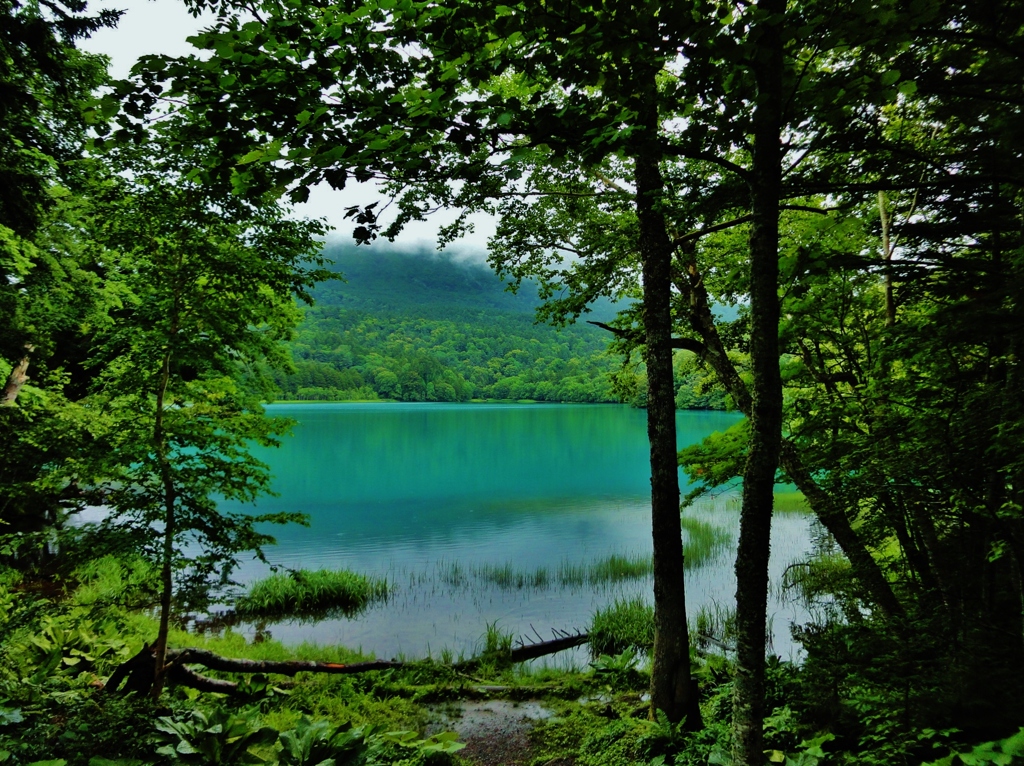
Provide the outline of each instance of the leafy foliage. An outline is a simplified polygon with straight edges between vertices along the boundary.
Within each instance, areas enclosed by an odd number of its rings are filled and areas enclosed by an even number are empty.
[[[225,708],[216,708],[208,713],[198,709],[191,711],[189,716],[181,720],[163,716],[157,723],[155,728],[171,741],[157,750],[158,754],[167,756],[175,762],[222,766],[233,764],[251,764],[266,763],[265,759],[251,752],[251,748],[263,746],[276,742],[279,735],[275,729],[256,724],[254,711],[236,713]]]

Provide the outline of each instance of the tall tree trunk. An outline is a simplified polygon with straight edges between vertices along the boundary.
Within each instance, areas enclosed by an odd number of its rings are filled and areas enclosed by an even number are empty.
[[[686,618],[676,431],[672,347],[671,284],[671,245],[659,203],[664,186],[655,150],[649,149],[635,159],[636,204],[640,230],[639,250],[642,262],[645,353],[648,381],[647,413],[651,471],[655,640],[652,655],[651,711],[662,710],[673,723],[686,718],[687,729],[695,730],[701,727],[696,690],[691,682],[689,640]],[[656,128],[656,115],[652,82],[648,100],[647,126],[653,135]]]
[[[892,215],[889,208],[887,195],[881,189],[878,193],[878,201],[879,215],[881,227],[883,259],[885,262],[884,283],[886,326],[890,327],[895,324],[896,314],[891,264],[893,253],[891,234]]]
[[[747,462],[744,468],[740,528],[736,562],[737,589],[736,604],[736,664],[734,688],[733,759],[738,766],[760,766],[764,759],[763,742],[765,648],[769,554],[774,482],[780,458],[782,413],[782,387],[779,360],[778,246],[782,148],[781,144],[783,47],[779,27],[786,5],[778,0],[761,0],[756,9],[762,17],[755,71],[758,89],[758,104],[754,113],[754,143],[750,185],[752,223],[749,241],[751,320],[750,353],[753,377],[750,437]]]

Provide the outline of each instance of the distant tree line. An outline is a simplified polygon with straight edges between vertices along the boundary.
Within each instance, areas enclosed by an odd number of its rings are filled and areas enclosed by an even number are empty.
[[[621,358],[607,351],[606,333],[584,325],[559,329],[535,324],[529,314],[497,314],[469,309],[455,310],[451,319],[416,316],[414,311],[378,315],[332,306],[310,308],[290,346],[295,362],[295,373],[276,371],[274,377],[284,399],[307,400],[378,400],[464,402],[473,399],[528,400],[551,402],[606,403],[625,401],[635,406],[645,406],[644,387],[645,374],[642,365],[623,364]],[[677,380],[677,405],[683,409],[726,409],[726,394],[703,370],[681,358]]]

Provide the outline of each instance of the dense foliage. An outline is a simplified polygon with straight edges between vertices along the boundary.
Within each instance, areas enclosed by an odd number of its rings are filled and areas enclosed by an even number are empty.
[[[556,328],[536,320],[537,300],[530,295],[536,287],[527,283],[514,296],[482,263],[455,260],[442,255],[328,245],[324,255],[345,280],[324,283],[314,290],[316,305],[307,309],[290,345],[296,371],[274,375],[284,400],[384,400],[457,402],[473,399],[528,400],[555,402],[628,402],[644,405],[644,372],[642,362],[608,351],[609,332],[582,322]],[[677,406],[682,409],[725,409],[727,396],[707,369],[680,355],[675,384]],[[611,321],[616,306],[600,301],[584,318],[600,322]]]
[[[1024,334],[1023,4],[1019,3],[682,0],[576,3],[559,12],[546,4],[400,0],[328,4],[190,0],[192,10],[218,9],[214,25],[194,39],[204,54],[177,60],[151,57],[89,107],[82,102],[103,81],[102,62],[77,52],[74,41],[114,16],[88,17],[80,3],[3,4],[0,134],[0,341],[3,555],[20,566],[49,576],[108,548],[136,547],[149,561],[148,597],[161,607],[153,674],[159,694],[171,609],[184,610],[205,585],[227,579],[236,553],[267,543],[248,517],[219,515],[214,497],[253,499],[267,483],[246,445],[276,440],[258,402],[278,388],[300,398],[344,396],[460,401],[473,397],[604,400],[619,394],[647,407],[651,442],[654,595],[653,632],[642,609],[625,609],[630,634],[651,638],[651,722],[611,713],[607,725],[573,712],[548,728],[548,754],[589,763],[823,763],[1010,762],[1019,755],[1024,699],[1024,485],[1021,344]],[[598,329],[540,330],[521,312],[501,309],[492,283],[461,304],[437,300],[415,317],[392,286],[327,288],[292,342],[294,372],[282,345],[300,317],[294,306],[321,277],[314,241],[321,228],[289,220],[274,199],[286,191],[301,200],[316,180],[343,187],[349,179],[385,181],[394,217],[374,203],[349,210],[358,242],[391,235],[441,205],[463,212],[441,239],[455,239],[475,211],[499,216],[491,264],[515,283],[540,285],[543,317],[563,324],[604,296],[623,310],[606,323],[625,362],[609,382]],[[54,711],[87,699],[90,665],[103,672],[125,654],[129,613],[86,614],[5,589],[4,722],[36,744],[49,724],[74,741]],[[734,660],[691,664],[678,508],[677,462],[709,487],[743,479]],[[796,484],[823,528],[820,554],[790,574],[790,585],[818,609],[798,634],[807,656],[799,669],[766,660],[763,645],[773,483]],[[162,721],[174,759],[211,744],[206,735],[234,731],[255,749],[284,737],[218,707]],[[709,404],[714,385],[750,420],[676,456],[674,408]],[[99,535],[65,535],[60,559],[51,545],[65,515],[93,501],[113,509]],[[424,281],[428,258],[401,264],[427,293],[484,277],[448,264]],[[610,688],[636,682],[627,656],[596,663]],[[962,742],[987,742],[960,756],[945,755]],[[728,322],[712,306],[741,306]]]

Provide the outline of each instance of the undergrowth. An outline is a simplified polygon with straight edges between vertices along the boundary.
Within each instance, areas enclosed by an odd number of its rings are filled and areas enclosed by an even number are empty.
[[[55,766],[169,766],[173,764],[358,764],[362,766],[457,766],[459,744],[451,734],[425,735],[436,704],[495,695],[508,700],[540,700],[554,716],[538,724],[532,735],[533,763],[584,766],[681,766],[728,765],[732,688],[729,656],[712,654],[692,656],[692,673],[698,680],[704,729],[693,734],[660,715],[650,719],[646,696],[650,681],[642,650],[650,644],[651,610],[643,601],[622,602],[595,616],[592,633],[609,647],[582,669],[510,664],[507,660],[513,637],[492,623],[481,640],[481,659],[469,671],[433,661],[411,662],[404,667],[354,675],[240,676],[240,693],[226,698],[176,686],[165,692],[158,709],[149,700],[103,692],[102,681],[156,633],[154,619],[144,611],[129,610],[119,592],[146,599],[145,577],[133,562],[106,561],[73,573],[65,597],[43,597],[8,570],[0,575],[0,764],[15,766],[45,763]],[[1024,760],[1024,735],[1005,725],[988,733],[960,731],[951,724],[929,727],[941,688],[906,689],[888,669],[903,656],[914,659],[931,648],[883,642],[869,619],[855,625],[807,628],[801,636],[810,656],[802,667],[771,658],[765,674],[769,715],[765,722],[766,760],[791,766],[825,766],[1015,764]],[[273,660],[300,659],[347,663],[369,658],[339,647],[306,644],[290,648],[272,640],[253,642],[234,632],[199,636],[178,629],[170,637],[174,647],[197,646],[230,657]]]

